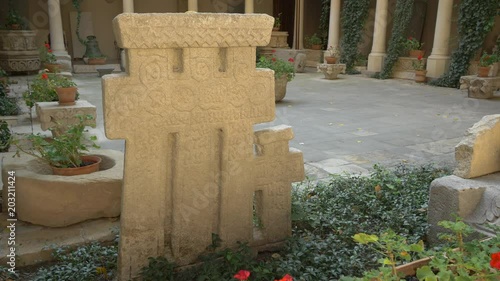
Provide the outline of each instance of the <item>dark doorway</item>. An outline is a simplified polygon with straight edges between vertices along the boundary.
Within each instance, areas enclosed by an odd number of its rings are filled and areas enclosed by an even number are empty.
[[[281,13],[281,26],[280,31],[287,31],[289,35],[287,42],[290,47],[294,46],[293,45],[294,26],[295,12],[295,0],[273,0],[273,16],[276,17]]]

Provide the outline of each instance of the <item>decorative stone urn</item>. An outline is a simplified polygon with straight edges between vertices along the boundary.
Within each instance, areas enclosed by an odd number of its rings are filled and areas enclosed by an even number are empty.
[[[287,77],[288,76],[284,75],[279,78],[275,78],[275,102],[281,101],[285,96],[286,94],[286,89],[288,81]]]
[[[9,72],[32,72],[40,70],[41,63],[39,57],[39,53],[36,44],[36,32],[29,30],[0,30],[0,67]]]

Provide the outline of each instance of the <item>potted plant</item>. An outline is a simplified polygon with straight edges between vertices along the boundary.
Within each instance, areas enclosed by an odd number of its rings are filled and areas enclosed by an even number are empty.
[[[329,47],[325,53],[325,60],[327,64],[335,64],[337,60],[337,59],[340,55],[340,51],[338,47],[330,46]]]
[[[31,143],[31,147],[27,148],[20,144],[18,139],[11,141],[18,148],[15,156],[19,156],[21,152],[28,154],[48,164],[52,169],[54,175],[72,176],[91,173],[99,170],[99,165],[101,161],[101,157],[86,155],[89,147],[98,148],[100,147],[94,142],[98,139],[94,136],[86,138],[84,134],[86,121],[94,119],[91,115],[82,116],[77,114],[78,123],[67,126],[66,130],[59,134],[55,134],[55,137],[49,140],[43,135],[39,134],[30,134],[27,138]],[[51,130],[57,130],[57,127],[49,129]]]
[[[426,81],[426,74],[425,63],[422,56],[418,56],[416,60],[412,61],[412,64],[415,71],[415,81],[419,83],[422,83]]]
[[[40,56],[40,60],[48,71],[52,73],[56,73],[60,71],[61,64],[59,64],[58,65],[56,56],[53,53],[48,43],[45,43],[44,46],[40,47],[39,50]]]
[[[316,50],[321,50],[322,45],[322,41],[320,37],[315,33],[310,37],[306,37],[305,39],[308,44],[311,48],[311,49]]]
[[[295,75],[294,60],[295,59],[291,58],[287,61],[274,57],[269,58],[262,55],[256,65],[257,68],[266,68],[270,69],[274,71],[275,83],[275,102],[282,100],[286,94],[286,89],[287,83],[293,79]]]
[[[76,34],[79,41],[86,48],[84,56],[83,54],[83,59],[86,64],[105,64],[106,60],[106,56],[101,53],[96,36],[92,35],[87,36],[86,39],[82,39],[80,33],[81,13],[82,15],[81,8],[81,4],[80,6],[82,0],[72,0],[73,7],[77,10],[77,21]]]
[[[422,49],[424,43],[420,43],[416,38],[410,37],[404,42],[405,49],[409,51],[409,56],[411,57],[415,57],[424,56],[424,52]]]
[[[17,100],[15,97],[11,97],[7,96],[7,92],[5,86],[2,84],[0,84],[0,116],[9,116],[18,115],[19,113],[19,107],[17,104]]]
[[[101,54],[102,55],[88,55],[90,56],[86,57],[87,63],[89,65],[102,65],[106,63],[107,57]]]
[[[51,74],[46,76],[49,81],[49,85],[54,88],[57,94],[58,98],[59,105],[65,106],[70,105],[74,105],[76,100],[77,92],[77,88],[75,83],[67,77],[60,75]]]
[[[488,77],[489,75],[491,65],[497,62],[498,60],[496,54],[489,55],[487,52],[484,52],[480,59],[479,64],[477,77]]]
[[[360,233],[353,237],[358,243],[370,245],[376,251],[382,254],[384,258],[380,259],[381,267],[364,273],[363,278],[344,277],[340,279],[345,281],[362,280],[371,280],[398,281],[405,277],[415,275],[412,280],[457,280],[500,280],[500,235],[498,231],[495,237],[481,241],[473,240],[465,243],[465,237],[475,230],[459,219],[456,221],[443,221],[438,224],[451,232],[439,236],[448,243],[432,251],[424,251],[423,242],[408,245],[405,239],[389,231],[379,236]],[[412,262],[398,266],[401,262],[408,262],[415,256],[424,256],[428,257]]]
[[[274,18],[275,20],[273,28],[273,31],[279,31],[281,26],[281,17],[282,13],[280,13],[277,15],[278,16]]]
[[[60,87],[65,86],[75,87],[77,85],[67,78],[54,73],[48,73],[45,71],[39,74],[28,86],[28,90],[23,93],[23,98],[27,106],[31,108],[35,105],[36,102],[44,102],[59,101],[58,95],[56,91],[56,87]],[[76,95],[75,99],[78,99],[78,94],[76,91]]]
[[[24,25],[24,22],[22,18],[17,10],[11,7],[10,6],[6,19],[6,28],[10,30],[19,30],[23,29]]]

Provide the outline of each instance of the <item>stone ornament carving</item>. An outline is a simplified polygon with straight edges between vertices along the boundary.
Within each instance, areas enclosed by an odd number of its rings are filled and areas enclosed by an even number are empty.
[[[266,15],[192,14],[122,14],[113,19],[114,31],[119,47],[127,49],[127,74],[111,74],[103,77],[103,96],[105,129],[108,139],[126,139],[126,147],[119,258],[119,280],[128,280],[136,277],[140,269],[148,263],[148,257],[164,256],[178,265],[191,264],[212,243],[212,233],[219,235],[225,246],[234,247],[237,241],[246,241],[257,250],[283,242],[290,233],[290,190],[292,181],[301,180],[304,175],[302,153],[287,148],[293,132],[287,126],[253,133],[253,125],[275,119],[274,88],[274,76],[272,71],[255,69],[256,46],[266,46],[269,41],[274,19]],[[254,206],[265,227],[254,237],[253,217]]]
[[[343,73],[345,72],[346,66],[345,64],[318,64],[317,68],[319,72],[323,72],[324,76],[325,74],[325,79],[332,80],[336,79],[338,78],[338,74]]]
[[[0,65],[6,72],[30,72],[39,70],[41,65],[36,44],[36,32],[28,30],[12,30],[4,31],[0,30]]]
[[[468,97],[472,98],[485,99],[493,98],[494,92],[500,89],[500,77],[479,77],[475,75],[468,76],[462,76],[460,79],[460,89],[465,90],[463,89],[468,89]]]
[[[272,48],[289,48],[289,46],[287,41],[289,34],[288,36],[288,32],[284,31],[272,31],[270,43],[265,47]]]

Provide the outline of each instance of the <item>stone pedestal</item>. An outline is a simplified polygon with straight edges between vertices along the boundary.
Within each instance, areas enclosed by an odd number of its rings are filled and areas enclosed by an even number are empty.
[[[345,72],[346,66],[345,64],[320,64],[316,67],[318,68],[318,72],[323,72],[324,76],[325,74],[325,79],[332,80],[337,79],[338,74]]]
[[[41,68],[41,63],[39,57],[39,52],[36,43],[36,35],[35,31],[25,30],[0,30],[0,67],[8,72],[32,72],[37,71]]]
[[[56,121],[63,127],[59,129],[62,130],[69,125],[78,123],[79,119],[74,116],[79,115],[91,115],[95,118],[92,120],[87,120],[86,123],[87,126],[96,127],[96,106],[95,106],[84,100],[77,100],[75,105],[67,106],[61,106],[56,102],[40,102],[36,103],[36,113],[40,120],[42,130],[46,130],[57,127]]]
[[[274,48],[289,48],[289,46],[287,42],[288,36],[288,32],[284,31],[272,31],[270,43],[265,47]]]
[[[469,76],[462,76],[460,79],[460,89],[468,89],[468,98],[488,99],[494,97],[494,92],[500,89],[500,76],[492,77],[479,77],[476,75],[471,75]]]
[[[409,57],[400,57],[394,66],[393,71],[392,77],[401,79],[414,80],[415,78],[415,70],[413,64],[413,63],[418,61],[418,59],[417,58]],[[426,61],[425,57],[422,60],[425,66]]]

